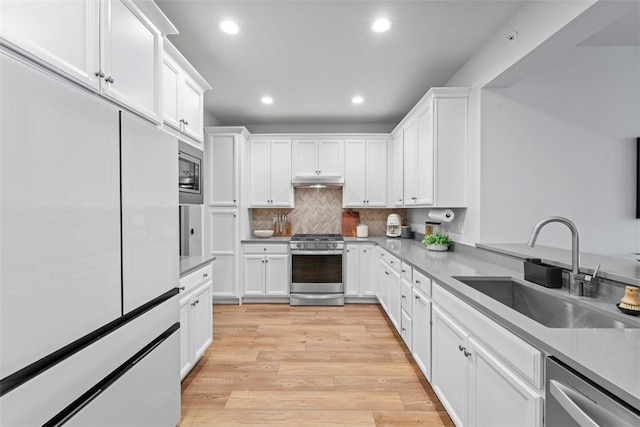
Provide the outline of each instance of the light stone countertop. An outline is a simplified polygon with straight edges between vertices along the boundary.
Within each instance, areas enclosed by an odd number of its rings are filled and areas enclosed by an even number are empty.
[[[181,256],[179,260],[180,277],[183,277],[194,271],[215,260],[217,257],[210,255],[207,256],[203,255],[197,255],[195,256]]]
[[[383,237],[374,237],[368,239],[409,263],[439,284],[498,323],[549,355],[554,356],[636,408],[640,407],[640,329],[626,329],[548,328],[453,278],[453,276],[510,276],[523,280],[523,273],[496,265],[465,254],[454,252],[431,252],[418,242],[410,240],[387,239]],[[640,318],[621,314],[613,304],[598,304],[585,297],[572,297],[597,306],[624,322],[635,324],[640,328]],[[564,291],[553,289],[548,291],[561,293]]]
[[[582,252],[580,254],[580,262],[581,272],[592,274],[597,264],[601,265],[600,270],[598,275],[604,278],[636,286],[640,286],[640,262],[632,259],[617,258]],[[540,258],[544,263],[571,270],[571,250],[557,248],[539,245],[530,248],[526,243],[477,243],[476,247],[508,255],[519,258]]]

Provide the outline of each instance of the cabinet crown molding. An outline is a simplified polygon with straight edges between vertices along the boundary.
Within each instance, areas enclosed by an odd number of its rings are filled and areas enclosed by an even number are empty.
[[[202,77],[199,73],[172,43],[168,39],[164,38],[163,41],[163,46],[164,52],[170,56],[195,82],[202,90],[203,92],[212,89],[211,85]]]

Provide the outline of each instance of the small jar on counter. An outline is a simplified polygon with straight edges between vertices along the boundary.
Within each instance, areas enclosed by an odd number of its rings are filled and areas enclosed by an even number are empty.
[[[425,237],[434,234],[440,233],[441,227],[441,223],[439,222],[434,222],[428,221],[426,222],[425,223]]]

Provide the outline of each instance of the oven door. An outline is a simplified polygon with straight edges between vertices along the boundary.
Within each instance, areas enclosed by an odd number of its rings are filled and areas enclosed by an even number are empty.
[[[291,285],[290,289],[291,293],[344,293],[343,276],[343,265],[342,252],[326,251],[328,252],[319,251],[313,252],[292,253],[291,260]]]

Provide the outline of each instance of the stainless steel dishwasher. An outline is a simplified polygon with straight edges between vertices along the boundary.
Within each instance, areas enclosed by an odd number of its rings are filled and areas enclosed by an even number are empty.
[[[586,427],[627,427],[640,427],[640,411],[628,405],[552,357],[546,357],[546,364],[545,427],[571,427],[575,426]]]

